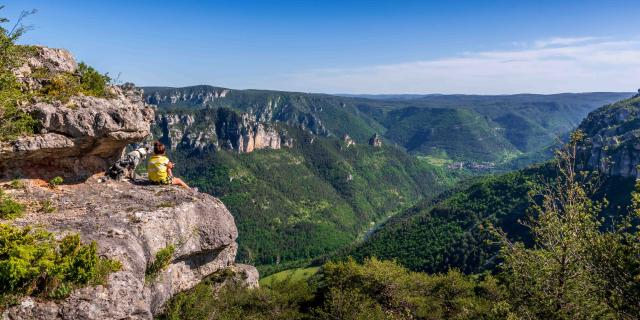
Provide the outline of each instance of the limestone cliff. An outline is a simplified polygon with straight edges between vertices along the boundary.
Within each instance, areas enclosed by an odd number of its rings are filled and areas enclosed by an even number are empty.
[[[640,163],[640,93],[630,99],[623,100],[603,107],[591,112],[578,128],[585,132],[587,137],[580,149],[580,167],[584,168],[595,169],[612,176],[633,177],[640,178],[640,174],[637,167]]]
[[[175,104],[198,106],[206,106],[211,104],[214,100],[224,98],[230,91],[230,89],[204,86],[197,86],[189,90],[166,88],[161,88],[151,87],[147,88],[148,93],[145,96],[146,101],[150,104],[157,105],[177,105]]]
[[[39,123],[36,134],[21,137],[17,140],[0,143],[0,178],[8,178],[13,176],[50,178],[54,176],[62,176],[68,179],[83,179],[97,172],[103,171],[120,156],[126,145],[140,140],[149,135],[154,110],[143,102],[141,90],[137,89],[132,85],[109,86],[109,98],[103,98],[80,95],[73,96],[64,102],[41,97],[29,102],[23,107]],[[32,74],[44,68],[48,74],[73,73],[77,67],[77,63],[66,50],[43,48],[39,48],[36,55],[15,72],[18,78],[30,90],[34,90],[42,86],[42,79]]]
[[[245,113],[240,114],[230,109],[224,108],[206,109],[192,111],[179,111],[158,113],[156,117],[156,125],[154,129],[154,135],[173,149],[180,148],[199,152],[208,151],[213,151],[222,149],[235,151],[241,153],[246,153],[265,148],[278,149],[291,146],[292,142],[288,136],[286,130],[277,128],[274,124],[261,122],[252,115]]]
[[[110,181],[101,178],[100,173],[122,155],[127,144],[141,141],[150,135],[150,127],[154,119],[154,110],[143,101],[142,92],[131,85],[109,87],[109,97],[100,98],[78,94],[63,102],[43,97],[26,102],[21,106],[39,122],[38,132],[2,144],[0,151],[0,186],[8,196],[25,205],[27,212],[19,219],[0,222],[24,226],[37,226],[60,234],[78,233],[84,241],[96,241],[99,255],[120,261],[123,268],[108,276],[106,285],[78,288],[62,300],[23,299],[19,304],[3,311],[3,319],[149,319],[161,312],[165,302],[178,292],[191,288],[205,277],[221,270],[231,270],[250,287],[257,286],[258,273],[254,267],[235,264],[237,231],[233,216],[219,200],[209,195],[173,187]],[[69,53],[58,49],[40,48],[39,53],[16,73],[28,89],[43,85],[39,78],[30,76],[34,70],[45,68],[49,74],[73,72],[77,65]],[[227,128],[215,134],[239,133],[235,141],[244,151],[265,146],[280,147],[280,136],[264,127],[251,127],[249,119],[239,119],[237,128]],[[176,247],[168,266],[150,279],[146,271],[158,252],[168,246]],[[52,188],[44,181],[58,175],[79,183]],[[26,188],[9,188],[9,178],[23,178]],[[48,214],[39,211],[40,205],[45,202],[57,212]],[[183,118],[185,124],[196,124],[198,120]]]
[[[297,127],[317,135],[327,136],[331,134],[319,117],[323,112],[323,106],[327,106],[325,101],[321,102],[317,99],[334,99],[299,93],[275,92],[256,90],[235,90],[203,85],[180,88],[146,87],[144,95],[146,103],[157,105],[160,110],[173,110],[177,109],[188,110],[207,108],[223,108],[232,109],[246,114],[248,118],[252,119],[259,123],[266,124],[284,123],[292,127]],[[331,100],[333,106],[342,110],[341,103]]]
[[[53,214],[44,214],[37,211],[37,205],[30,206],[33,210],[23,217],[12,222],[18,225],[36,225],[61,233],[70,232],[79,233],[84,241],[96,241],[101,255],[120,261],[123,266],[121,270],[110,275],[106,286],[89,287],[74,291],[67,299],[54,302],[35,301],[29,298],[4,313],[11,319],[148,319],[162,310],[163,304],[176,293],[191,288],[206,276],[226,268],[233,267],[237,248],[236,239],[238,235],[233,217],[219,200],[209,195],[187,191],[179,188],[142,185],[110,181],[101,184],[99,179],[91,178],[82,184],[62,186],[54,190],[33,179],[25,190],[12,190],[13,198],[25,203],[36,204],[43,200],[50,200],[58,210]],[[145,269],[154,260],[156,252],[169,245],[177,247],[169,266],[154,279],[145,281]],[[257,286],[257,270],[248,266],[236,266],[236,270],[246,278],[249,286]]]

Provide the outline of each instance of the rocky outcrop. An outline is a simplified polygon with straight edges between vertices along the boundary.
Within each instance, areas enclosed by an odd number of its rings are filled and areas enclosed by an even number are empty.
[[[580,169],[596,169],[605,174],[613,176],[631,177],[640,178],[640,174],[637,167],[640,163],[640,94],[632,98],[603,107],[589,114],[579,127],[586,135],[586,139],[580,146],[578,163]]]
[[[194,193],[175,187],[135,185],[125,182],[110,182],[100,183],[98,179],[91,178],[82,184],[62,186],[55,190],[45,187],[40,187],[32,180],[27,190],[14,190],[12,197],[25,202],[36,202],[49,199],[58,210],[55,214],[49,215],[33,212],[13,222],[19,225],[39,225],[49,230],[60,232],[79,232],[83,241],[96,241],[101,255],[120,261],[123,269],[110,275],[106,286],[88,287],[74,291],[69,297],[61,301],[49,302],[26,299],[20,304],[5,311],[4,316],[9,319],[150,319],[161,311],[164,303],[176,293],[189,289],[210,274],[229,268],[241,277],[235,280],[249,287],[257,286],[258,275],[254,267],[243,265],[234,266],[237,232],[233,217],[219,200],[206,194]],[[145,280],[145,269],[155,258],[156,252],[169,245],[174,245],[176,249],[169,266],[152,280]]]
[[[213,292],[218,293],[223,287],[236,287],[257,288],[258,286],[259,275],[256,268],[250,265],[236,264],[213,275],[210,279],[216,281],[211,281]]]
[[[172,88],[145,87],[145,102],[156,105],[163,110],[185,109],[218,108],[229,108],[245,114],[259,123],[267,124],[284,123],[292,127],[296,127],[318,135],[327,136],[331,134],[321,121],[320,115],[323,111],[322,105],[328,102],[320,101],[318,96],[308,94],[257,90],[234,90],[204,85],[190,87]],[[339,104],[331,98],[323,97],[321,98],[332,100],[327,103]]]
[[[42,88],[45,79],[33,76],[34,72],[45,70],[48,74],[72,73],[76,71],[78,65],[70,52],[64,49],[59,49],[44,47],[34,47],[35,52],[27,58],[24,64],[15,70],[13,72],[19,82],[25,84],[28,90],[38,90]]]
[[[104,170],[120,156],[126,145],[141,140],[150,134],[150,125],[153,120],[154,110],[145,104],[142,98],[142,91],[131,85],[109,87],[109,98],[100,98],[81,95],[73,96],[65,102],[41,99],[30,102],[22,107],[39,123],[36,134],[22,137],[14,141],[0,143],[0,178],[19,177],[32,177],[49,178],[55,176],[62,176],[69,180],[79,180]],[[72,56],[65,50],[40,48],[37,54],[30,58],[25,65],[15,71],[18,78],[30,88],[36,88],[42,85],[41,80],[30,75],[34,72],[46,67],[48,74],[74,72],[77,65]]]
[[[273,149],[279,149],[283,147],[291,147],[292,141],[287,135],[286,131],[282,129],[278,130],[274,125],[261,122],[253,116],[246,113],[240,114],[230,109],[220,108],[191,111],[159,113],[156,118],[157,125],[153,134],[173,149],[180,148],[199,152],[212,151],[223,149],[244,153],[248,153],[258,149],[268,148]]]
[[[147,103],[155,105],[178,105],[201,106],[206,106],[211,104],[214,100],[226,97],[231,90],[229,89],[206,86],[194,86],[196,87],[182,88],[149,88],[149,92],[144,96]]]
[[[150,126],[154,118],[154,109],[144,102],[141,90],[127,84],[122,86],[109,86],[107,98],[76,95],[63,102],[40,96],[21,107],[39,121],[38,133],[0,144],[0,181],[15,177],[28,178],[26,188],[7,190],[8,195],[26,205],[27,213],[19,219],[0,222],[24,226],[36,226],[52,231],[61,236],[67,233],[78,233],[84,242],[95,241],[100,255],[120,261],[122,268],[108,276],[107,284],[74,289],[67,298],[56,300],[25,298],[17,305],[2,311],[4,319],[151,319],[162,311],[164,304],[175,294],[193,287],[207,276],[226,270],[232,271],[235,285],[257,287],[258,271],[251,266],[235,265],[237,230],[232,216],[221,201],[211,196],[171,186],[156,186],[124,182],[106,181],[97,175],[119,159],[128,144],[141,141],[151,134]],[[14,72],[26,88],[36,90],[47,83],[32,74],[46,69],[48,75],[64,74],[71,77],[77,66],[70,54],[64,50],[39,48],[37,53]],[[280,145],[272,140],[274,136],[268,128],[252,127],[239,120],[237,128],[225,128],[221,132],[239,132],[244,139],[235,141],[245,149]],[[151,278],[146,271],[160,250],[168,246],[176,247],[169,266]],[[164,118],[163,121],[190,127],[200,121],[197,117]],[[51,188],[45,181],[54,176],[63,176],[66,182],[78,181],[82,183]],[[38,212],[44,201],[56,209],[55,215]],[[205,132],[194,143],[203,143]],[[220,133],[214,130],[211,134],[219,137]],[[252,135],[248,128],[255,128]]]
[[[382,145],[382,140],[380,136],[376,133],[369,139],[369,145],[375,147],[381,147]]]
[[[265,129],[264,125],[258,124],[254,129],[249,131],[245,134],[241,135],[238,141],[238,151],[242,153],[248,153],[253,151],[257,149],[262,149],[266,148],[273,149],[281,149],[281,139],[280,135],[276,131],[271,128]]]
[[[342,139],[343,142],[345,147],[348,148],[355,145],[355,141],[347,134],[345,134]]]

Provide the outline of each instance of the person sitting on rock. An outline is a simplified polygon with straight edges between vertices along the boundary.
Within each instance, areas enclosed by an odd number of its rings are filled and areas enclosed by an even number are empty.
[[[172,169],[175,165],[166,157],[165,152],[166,150],[165,145],[158,141],[154,141],[154,154],[148,161],[147,170],[149,179],[152,183],[162,185],[178,185],[185,188],[190,189],[188,185],[181,179],[173,176]]]

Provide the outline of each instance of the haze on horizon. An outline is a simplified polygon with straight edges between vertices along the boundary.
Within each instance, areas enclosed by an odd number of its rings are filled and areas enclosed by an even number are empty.
[[[75,56],[99,69],[141,86],[183,86],[205,84],[240,89],[248,88],[311,92],[364,94],[443,93],[479,94],[546,93],[602,91],[635,91],[640,85],[640,34],[635,24],[640,13],[640,5],[629,0],[595,1],[458,1],[309,1],[305,0],[247,1],[142,1],[130,2],[119,0],[105,2],[24,0],[6,2],[2,15],[14,20],[21,10],[37,9],[38,13],[28,18],[24,23],[35,26],[21,42],[70,49]]]

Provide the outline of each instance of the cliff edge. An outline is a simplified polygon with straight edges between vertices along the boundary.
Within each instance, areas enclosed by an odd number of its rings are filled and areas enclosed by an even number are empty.
[[[97,241],[100,255],[120,261],[123,265],[120,271],[110,274],[106,286],[88,287],[74,291],[69,297],[61,301],[37,301],[29,297],[19,305],[6,310],[4,315],[11,319],[148,319],[162,311],[163,304],[175,294],[193,287],[205,277],[229,267],[236,271],[245,279],[248,286],[257,286],[257,271],[251,266],[234,266],[237,232],[233,217],[219,200],[206,194],[192,192],[175,187],[166,187],[135,185],[125,182],[108,181],[101,183],[101,179],[90,178],[85,183],[61,186],[53,190],[37,180],[28,181],[26,189],[11,190],[13,198],[29,205],[29,213],[11,222],[17,226],[38,225],[59,234],[79,233],[84,241]],[[150,278],[147,271],[159,251],[172,245],[175,249],[166,268]],[[46,200],[51,201],[57,212],[46,214],[38,211],[38,203]]]
[[[580,124],[579,129],[583,131],[587,137],[580,147],[579,158],[579,167],[586,169],[595,169],[610,176],[616,176],[640,178],[638,167],[640,163],[640,93],[633,97],[602,107],[590,113],[584,121]]]
[[[4,319],[150,319],[161,312],[165,302],[178,292],[190,289],[204,278],[219,271],[232,274],[248,287],[258,286],[258,274],[255,267],[235,264],[237,231],[233,216],[217,198],[177,187],[103,180],[101,173],[118,158],[129,143],[139,142],[149,136],[155,110],[142,100],[142,92],[131,85],[118,86],[108,85],[108,96],[98,97],[81,94],[73,95],[65,101],[40,97],[23,103],[21,107],[38,122],[37,131],[0,144],[0,186],[3,193],[26,208],[21,217],[0,222],[17,226],[35,226],[54,232],[58,237],[77,232],[85,243],[95,241],[100,256],[119,261],[122,268],[108,275],[107,284],[74,289],[68,296],[56,300],[41,298],[27,297],[1,312]],[[66,50],[38,48],[37,54],[15,72],[18,79],[31,91],[48,85],[34,74],[45,72],[50,75],[73,75],[78,66]],[[55,175],[76,183],[54,187],[45,181]],[[16,179],[23,187],[16,188],[8,179]],[[160,259],[164,260],[160,268],[153,268]],[[45,203],[48,210],[41,210]]]

